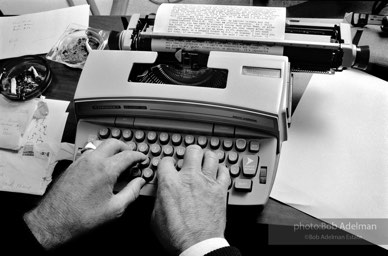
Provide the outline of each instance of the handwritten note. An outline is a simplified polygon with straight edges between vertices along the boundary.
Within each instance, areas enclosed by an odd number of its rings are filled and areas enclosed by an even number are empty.
[[[47,123],[47,119],[34,119],[31,125],[32,125],[32,128],[30,128],[34,131],[27,135],[26,144],[30,144],[43,143],[45,140],[47,136],[47,129],[48,125]]]
[[[2,17],[0,20],[0,29],[1,33],[0,40],[0,59],[14,57],[31,54],[38,54],[47,53],[61,36],[69,24],[76,23],[87,27],[89,20],[89,5],[81,5],[68,8],[61,9],[44,12],[11,17]]]
[[[26,31],[32,29],[34,23],[33,22],[31,18],[25,17],[27,18],[22,18],[21,20],[17,20],[13,22],[12,23],[12,30],[15,31]]]

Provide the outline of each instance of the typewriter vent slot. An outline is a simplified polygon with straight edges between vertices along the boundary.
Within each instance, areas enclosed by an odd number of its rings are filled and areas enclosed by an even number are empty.
[[[106,110],[121,109],[121,106],[119,105],[92,105],[92,109],[95,110]]]
[[[130,105],[129,105],[124,105],[123,108],[125,109],[140,110],[147,110],[147,106]]]

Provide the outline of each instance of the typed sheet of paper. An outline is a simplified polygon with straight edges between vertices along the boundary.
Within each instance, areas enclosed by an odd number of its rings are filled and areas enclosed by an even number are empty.
[[[218,37],[234,39],[276,40],[284,40],[285,34],[286,12],[286,8],[266,7],[236,6],[214,5],[206,5],[162,4],[157,11],[153,32],[167,34],[199,36],[204,37],[210,37],[214,38]],[[255,53],[278,54],[282,54],[282,46],[271,47],[260,44],[253,43],[242,43],[227,41],[186,40],[164,39],[152,40],[152,49],[158,51],[174,51],[179,48],[188,50],[211,51],[209,50],[234,51]]]

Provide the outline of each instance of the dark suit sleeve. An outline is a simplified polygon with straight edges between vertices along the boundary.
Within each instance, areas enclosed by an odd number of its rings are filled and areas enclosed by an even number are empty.
[[[1,249],[2,253],[6,252],[5,255],[21,255],[26,252],[32,255],[45,255],[46,251],[40,244],[35,237],[31,232],[27,225],[24,221],[21,215],[15,216],[8,216],[8,218],[2,219],[3,225],[0,232]]]
[[[205,256],[241,256],[241,255],[240,251],[236,248],[231,246],[227,246],[229,247],[224,247],[213,251],[206,254]]]

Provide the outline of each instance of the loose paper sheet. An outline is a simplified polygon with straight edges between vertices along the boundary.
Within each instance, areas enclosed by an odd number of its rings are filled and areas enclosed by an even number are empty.
[[[81,5],[77,6],[38,13],[28,14],[11,17],[0,17],[0,59],[22,56],[23,55],[47,53],[54,45],[63,33],[69,24],[76,23],[88,27],[89,21],[89,5]]]
[[[228,38],[241,39],[247,38],[260,40],[261,39],[283,40],[285,36],[286,8],[265,7],[214,5],[186,4],[162,4],[158,9],[155,21],[153,32],[157,33],[202,36],[219,36],[226,39]],[[153,39],[151,46],[153,50],[160,51],[174,51],[178,48],[189,50],[211,51],[210,50],[230,51],[249,52],[281,55],[283,52],[283,47],[277,46],[276,47],[260,46],[252,44],[243,44],[228,42],[201,41],[199,45],[198,41],[188,40],[159,39]]]
[[[369,241],[383,246],[388,244],[388,227],[387,223],[388,213],[388,83],[361,71],[353,70],[347,70],[333,75],[322,75],[314,74],[294,113],[288,141],[283,144],[278,170],[271,196],[304,212],[320,219],[335,219],[334,224],[339,225],[342,219],[385,219],[376,231],[360,230],[345,230]]]
[[[32,100],[24,102],[13,102],[8,100],[4,97],[0,95],[0,148],[5,149],[16,150],[20,149],[21,145],[21,140],[24,133],[27,127],[31,121],[37,104],[38,100]]]
[[[33,119],[28,127],[22,140],[23,147],[17,152],[13,152],[0,150],[0,191],[18,192],[31,194],[42,195],[45,191],[47,186],[51,181],[51,176],[57,160],[57,154],[60,148],[60,144],[68,114],[66,110],[69,103],[70,102],[44,99],[48,106],[49,112],[45,118],[39,119]]]

